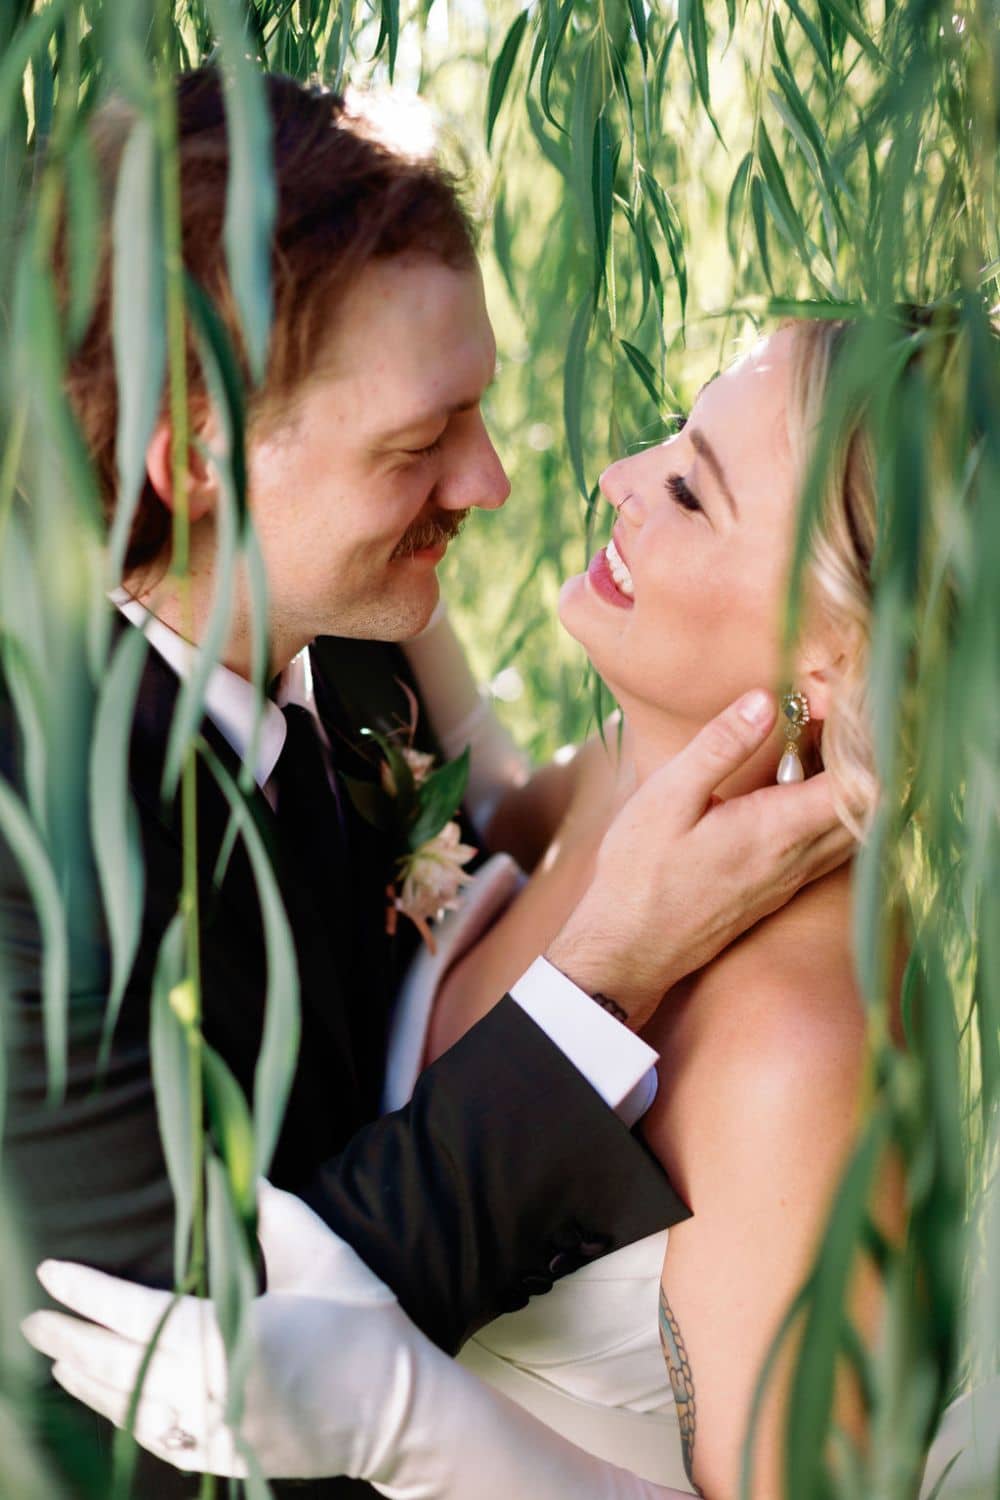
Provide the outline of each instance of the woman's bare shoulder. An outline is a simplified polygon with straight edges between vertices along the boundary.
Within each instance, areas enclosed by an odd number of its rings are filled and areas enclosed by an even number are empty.
[[[646,1126],[647,1137],[681,1190],[695,1192],[699,1164],[707,1165],[711,1156],[743,1160],[745,1147],[758,1153],[779,1152],[793,1139],[800,1143],[819,1131],[843,1142],[855,1121],[864,1055],[865,1017],[851,956],[847,882],[811,892],[760,925],[666,999],[648,1038],[660,1053],[660,1090]]]

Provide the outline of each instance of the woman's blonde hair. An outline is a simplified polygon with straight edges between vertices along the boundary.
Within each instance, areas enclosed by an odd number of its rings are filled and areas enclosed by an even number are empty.
[[[863,837],[874,811],[878,793],[869,699],[869,665],[873,600],[871,566],[876,537],[876,478],[871,440],[860,414],[842,428],[826,452],[827,462],[802,582],[807,617],[830,630],[842,644],[843,653],[819,744],[824,765],[831,777],[838,814],[857,836]],[[792,363],[792,398],[788,413],[788,437],[800,484],[806,484],[827,404],[832,370],[850,324],[840,321],[806,320],[791,324],[795,336]]]

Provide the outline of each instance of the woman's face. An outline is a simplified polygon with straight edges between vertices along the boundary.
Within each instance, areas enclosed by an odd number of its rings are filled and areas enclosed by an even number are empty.
[[[560,598],[560,617],[627,709],[637,701],[665,710],[678,719],[699,727],[749,687],[777,687],[781,663],[782,618],[795,526],[797,484],[786,428],[794,333],[787,329],[759,342],[749,354],[703,389],[685,426],[665,443],[614,463],[601,475],[600,490],[618,510],[611,548],[597,554],[586,573],[567,580]]]

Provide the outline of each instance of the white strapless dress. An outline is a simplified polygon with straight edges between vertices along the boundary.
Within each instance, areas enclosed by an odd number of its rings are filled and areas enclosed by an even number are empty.
[[[587,1264],[556,1282],[552,1290],[483,1328],[462,1350],[458,1361],[581,1448],[653,1482],[693,1494],[684,1470],[678,1421],[658,1337],[658,1290],[667,1234],[665,1230]],[[416,956],[397,1003],[390,1040],[384,1108],[399,1108],[409,1097],[419,1071],[434,994],[444,970],[487,929],[524,880],[514,861],[503,855],[490,859],[467,889],[462,906],[434,930],[439,949],[435,957],[424,950]]]

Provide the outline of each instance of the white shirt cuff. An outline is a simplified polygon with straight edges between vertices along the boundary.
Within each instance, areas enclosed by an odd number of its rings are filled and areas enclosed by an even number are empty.
[[[630,1129],[652,1105],[657,1089],[656,1063],[659,1057],[655,1050],[620,1023],[546,959],[539,957],[510,989],[513,998],[569,1060]]]

